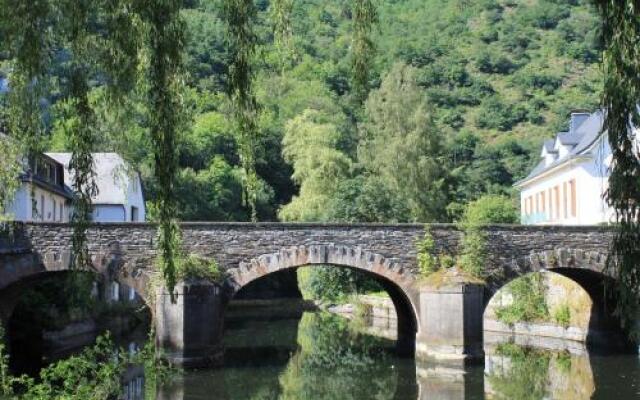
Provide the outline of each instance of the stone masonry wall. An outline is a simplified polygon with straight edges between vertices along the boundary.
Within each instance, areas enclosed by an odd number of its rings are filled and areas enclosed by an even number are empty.
[[[409,278],[417,275],[416,242],[423,237],[425,225],[412,224],[377,225],[373,224],[198,223],[183,223],[182,228],[185,251],[215,258],[224,269],[237,268],[242,262],[248,263],[262,255],[276,253],[299,246],[328,246],[332,249],[337,248],[358,249],[364,252],[379,255]],[[609,228],[597,226],[573,227],[499,225],[486,228],[489,269],[497,281],[507,281],[514,277],[533,270],[567,267],[585,268],[602,271],[608,246],[613,233]],[[152,224],[136,223],[94,224],[88,231],[90,252],[98,259],[118,256],[129,271],[151,269],[155,255],[156,228]],[[62,270],[70,257],[72,227],[68,224],[50,223],[15,224],[12,240],[0,237],[0,288],[4,286],[2,270],[9,267],[8,254],[27,251],[37,254],[45,265],[53,265]],[[461,233],[452,225],[437,224],[428,226],[436,242],[437,252],[456,253]]]

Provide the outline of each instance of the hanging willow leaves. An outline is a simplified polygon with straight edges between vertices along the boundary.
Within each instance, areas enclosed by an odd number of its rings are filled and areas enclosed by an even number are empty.
[[[282,74],[286,68],[289,67],[294,57],[293,40],[293,36],[291,22],[291,16],[293,9],[293,0],[274,0],[271,4],[271,17],[273,26],[274,38],[274,42],[279,59]]]
[[[53,90],[49,77],[52,57],[57,53],[66,55],[65,73],[58,89],[73,117],[65,126],[72,154],[69,167],[73,176],[74,201],[72,222],[74,227],[73,238],[73,267],[83,268],[89,266],[86,231],[91,219],[92,199],[97,193],[92,152],[95,128],[95,115],[89,100],[90,82],[100,82],[103,78],[111,93],[124,93],[134,86],[137,64],[137,48],[136,19],[132,9],[132,0],[36,0],[27,2],[20,0],[0,0],[0,13],[2,32],[9,47],[9,53],[13,60],[13,67],[10,79],[10,97],[9,128],[14,135],[20,137],[25,144],[27,154],[30,158],[42,151],[43,137],[45,130],[41,110],[43,102]]]
[[[637,143],[632,126],[640,126],[640,117],[637,106],[640,95],[640,31],[640,2],[636,0],[595,0],[596,4],[602,17],[602,31],[605,47],[603,58],[605,84],[603,98],[603,105],[606,111],[603,130],[608,132],[608,138],[613,156],[609,186],[606,196],[609,205],[613,208],[618,223],[606,267],[615,277],[616,314],[627,329],[632,330],[632,324],[640,311],[640,163]],[[638,331],[630,333],[637,335]]]
[[[50,66],[52,54],[53,31],[51,27],[53,16],[53,11],[49,0],[38,0],[27,2],[20,0],[0,0],[0,35],[3,39],[1,43],[12,59],[12,71],[10,77],[10,109],[7,114],[9,131],[24,144],[30,157],[40,150],[43,142],[44,124],[42,117],[40,101],[48,86],[48,70]]]
[[[141,5],[142,20],[147,24],[147,40],[149,48],[149,62],[147,76],[150,127],[154,149],[155,175],[158,184],[157,205],[159,221],[159,237],[158,242],[162,272],[167,289],[174,301],[174,289],[176,282],[176,260],[180,245],[180,231],[175,219],[177,209],[176,205],[175,182],[177,167],[177,134],[182,116],[181,89],[183,83],[181,78],[184,42],[184,24],[180,16],[181,0],[144,0]]]
[[[354,95],[359,104],[362,104],[366,98],[369,89],[370,71],[371,66],[375,53],[375,46],[371,38],[372,27],[378,22],[378,14],[375,6],[371,0],[353,0],[353,28],[352,51],[352,67]]]
[[[257,221],[257,210],[256,206],[259,187],[259,183],[255,167],[259,132],[257,124],[258,110],[257,102],[252,89],[252,59],[254,55],[257,38],[253,29],[253,21],[256,15],[256,10],[253,0],[224,0],[224,11],[231,50],[231,61],[229,69],[229,96],[232,103],[239,138],[238,139],[240,158],[244,172],[245,202],[250,208],[252,221]]]
[[[73,117],[67,126],[71,156],[69,168],[73,178],[72,186],[74,193],[72,222],[74,226],[72,240],[73,262],[72,267],[81,268],[89,267],[91,262],[88,251],[86,231],[90,223],[92,210],[92,198],[96,196],[98,191],[95,179],[92,150],[94,141],[95,121],[94,114],[88,99],[89,86],[88,81],[94,66],[92,60],[94,39],[89,30],[89,26],[93,3],[89,0],[68,0],[61,2],[61,13],[67,17],[63,21],[63,27],[71,55],[71,60],[68,81],[68,99],[66,100],[72,111]]]

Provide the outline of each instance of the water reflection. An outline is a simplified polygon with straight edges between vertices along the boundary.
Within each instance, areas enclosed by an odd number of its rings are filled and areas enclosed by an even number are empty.
[[[204,371],[188,371],[172,382],[164,385],[158,392],[158,399],[184,400],[209,399],[268,400],[279,399],[361,400],[464,399],[539,399],[640,398],[640,361],[637,356],[592,356],[576,342],[547,342],[548,349],[535,349],[529,344],[544,344],[537,340],[524,340],[511,337],[487,337],[485,365],[466,367],[453,363],[430,363],[395,357],[393,340],[372,335],[375,330],[372,325],[325,313],[305,312],[301,318],[238,320],[229,325],[226,335],[226,364],[224,368]],[[383,334],[388,334],[388,327],[382,326]]]
[[[550,351],[524,347],[514,344],[506,343],[497,346],[492,354],[487,353],[485,359],[485,372],[486,376],[485,391],[489,397],[509,399],[544,399],[548,398],[559,399],[590,399],[595,391],[594,378],[588,356],[571,354],[567,351]]]

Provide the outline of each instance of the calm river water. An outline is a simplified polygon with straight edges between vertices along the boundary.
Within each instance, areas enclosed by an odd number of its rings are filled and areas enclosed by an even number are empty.
[[[188,372],[158,389],[157,399],[199,400],[204,399],[231,400],[264,400],[279,399],[304,400],[469,399],[495,398],[500,399],[640,399],[640,358],[636,355],[605,356],[590,354],[574,344],[570,346],[553,343],[555,350],[541,350],[518,345],[505,338],[489,337],[484,365],[464,368],[453,365],[437,365],[399,358],[393,355],[393,341],[372,335],[370,326],[323,312],[306,312],[300,317],[269,317],[233,318],[227,321],[225,366],[219,369]]]

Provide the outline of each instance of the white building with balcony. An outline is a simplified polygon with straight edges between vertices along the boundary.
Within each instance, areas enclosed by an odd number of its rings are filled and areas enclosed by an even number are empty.
[[[545,141],[541,150],[539,163],[527,177],[514,185],[520,190],[521,204],[521,223],[526,224],[577,225],[591,225],[612,222],[613,214],[603,197],[607,188],[612,157],[606,133],[601,133],[604,119],[604,115],[600,110],[593,113],[572,112],[568,132],[561,132],[553,139]]]

